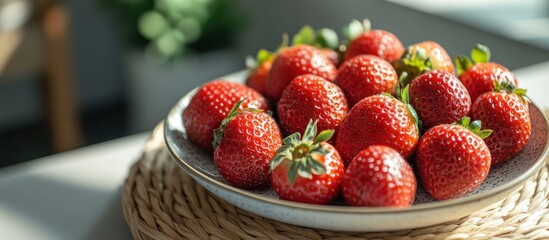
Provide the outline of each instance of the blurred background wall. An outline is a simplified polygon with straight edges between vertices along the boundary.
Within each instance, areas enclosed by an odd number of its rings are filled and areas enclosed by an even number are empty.
[[[183,57],[167,64],[152,58],[140,48],[135,48],[126,41],[124,28],[120,24],[112,10],[101,1],[66,0],[57,2],[67,10],[70,21],[68,27],[71,72],[74,85],[74,102],[82,137],[81,146],[95,143],[150,129],[163,118],[173,104],[185,93],[205,82],[228,73],[245,68],[244,59],[246,55],[254,55],[259,48],[274,49],[280,43],[282,32],[293,34],[305,23],[317,28],[328,27],[338,30],[353,19],[370,18],[374,28],[385,29],[397,35],[405,45],[427,40],[438,41],[452,56],[460,53],[468,54],[474,43],[482,43],[492,48],[493,60],[514,69],[549,60],[549,2],[540,0],[460,1],[452,4],[433,0],[413,1],[409,0],[393,1],[359,0],[334,1],[326,0],[281,0],[277,1],[235,0],[230,2],[231,8],[244,20],[233,45],[212,51],[185,53]],[[0,167],[53,153],[47,110],[44,105],[42,73],[30,70],[11,74],[0,74]],[[40,47],[34,50],[27,46],[24,59],[28,61],[40,54]],[[8,21],[1,14],[11,14],[0,10],[0,23]],[[29,40],[40,38],[27,34],[25,38]],[[15,0],[2,0],[0,6]]]

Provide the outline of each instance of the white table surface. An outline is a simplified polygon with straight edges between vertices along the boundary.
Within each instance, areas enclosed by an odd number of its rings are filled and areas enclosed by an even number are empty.
[[[143,133],[80,149],[35,160],[22,164],[0,169],[0,239],[132,239],[123,218],[120,201],[121,187],[131,165],[138,157],[143,144],[150,133]],[[549,96],[543,92],[549,90],[549,62],[539,64],[514,71],[517,76],[522,87],[527,88],[529,95],[533,101],[543,106],[549,107]]]
[[[11,167],[0,169],[0,239],[132,239],[123,218],[120,198],[122,185],[131,165],[139,156],[141,148],[149,133],[135,135],[64,153],[50,156]]]

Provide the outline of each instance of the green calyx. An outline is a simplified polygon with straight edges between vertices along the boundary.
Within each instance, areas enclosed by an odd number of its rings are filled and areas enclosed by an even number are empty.
[[[362,22],[359,21],[355,19],[351,21],[348,25],[344,27],[342,31],[347,41],[350,42],[363,33],[368,32],[371,30],[371,22],[367,19],[363,19]]]
[[[484,63],[489,62],[491,57],[491,53],[490,49],[486,46],[481,44],[478,44],[474,47],[473,47],[470,54],[471,56],[470,58],[464,55],[459,55],[455,57],[454,62],[457,70],[458,76],[460,75],[467,70],[472,66],[477,63]]]
[[[322,28],[317,31],[316,39],[317,45],[318,46],[322,48],[328,48],[336,50],[340,49],[339,48],[339,39],[337,33],[332,29],[326,28]]]
[[[422,123],[419,117],[419,116],[413,107],[410,103],[409,96],[409,84],[404,84],[405,80],[408,76],[407,72],[403,72],[401,75],[399,82],[396,89],[395,94],[398,100],[405,104],[406,108],[412,117],[418,129],[418,132],[422,127]],[[384,94],[391,97],[393,97],[389,94]]]
[[[409,104],[409,84],[406,83],[405,80],[406,79],[408,75],[407,72],[403,72],[400,77],[395,93],[397,99],[406,104]]]
[[[263,112],[263,110],[252,108],[246,108],[240,109],[240,108],[242,104],[245,100],[245,98],[234,104],[233,108],[230,111],[228,115],[225,119],[223,119],[221,124],[219,128],[214,129],[214,139],[212,143],[214,149],[218,148],[217,147],[221,142],[223,138],[223,132],[226,127],[230,121],[231,121],[239,115],[244,112],[254,112],[259,113]]]
[[[277,53],[282,49],[287,47],[288,45],[288,35],[284,34],[282,38],[282,42],[274,52],[273,51],[269,51],[265,49],[260,49],[257,53],[255,58],[251,56],[247,56],[246,61],[246,67],[249,69],[255,69],[265,62],[272,61]]]
[[[412,80],[414,78],[420,75],[433,69],[433,64],[425,49],[421,47],[415,46],[411,46],[407,48],[407,49],[401,57],[401,58],[394,63],[396,68],[402,71],[401,75],[401,84],[405,85],[409,84]],[[408,74],[403,77],[404,72]]]
[[[313,46],[321,48],[327,48],[337,50],[339,47],[339,41],[337,33],[333,29],[324,28],[317,30],[313,29],[311,26],[305,25],[300,30],[292,39],[292,45],[298,45],[300,44]]]
[[[313,29],[311,26],[305,25],[293,36],[292,40],[291,45],[308,45],[320,48],[327,48],[335,50],[339,50],[340,46],[339,39],[337,33],[333,30],[328,28],[324,28],[317,30]],[[273,52],[263,49],[259,50],[255,58],[249,55],[246,59],[246,65],[248,69],[254,69],[261,65],[262,63],[267,61],[271,61],[280,50],[289,46],[289,39],[288,34],[283,34],[282,41],[278,48]]]
[[[291,163],[288,173],[288,182],[293,185],[298,175],[304,178],[311,179],[313,175],[321,175],[326,173],[326,168],[323,163],[315,159],[318,155],[326,155],[329,151],[322,146],[321,143],[329,140],[334,135],[334,130],[324,130],[317,135],[317,121],[311,121],[308,123],[302,138],[300,133],[298,132],[292,134],[283,139],[283,144],[277,151],[270,163],[270,171],[276,169],[279,165],[285,161],[290,161]]]
[[[256,55],[255,59],[251,56],[247,56],[246,61],[246,67],[249,69],[255,69],[265,62],[270,61],[274,58],[275,54],[274,52],[269,51],[265,49],[260,49]]]
[[[497,92],[503,92],[511,94],[515,94],[519,96],[522,101],[526,103],[528,100],[526,96],[527,89],[517,88],[516,87],[510,80],[507,79],[501,82],[495,81],[493,82],[494,86],[494,91]]]
[[[497,92],[501,92],[512,93],[516,94],[520,96],[525,96],[527,91],[526,89],[516,88],[516,86],[509,80],[507,79],[501,82],[501,83],[497,81],[494,81],[494,91]]]
[[[491,135],[493,131],[489,129],[481,130],[482,126],[481,122],[480,120],[476,120],[472,122],[469,121],[471,121],[470,117],[463,117],[457,122],[453,124],[461,126],[469,130],[478,136],[482,139],[484,139]]]

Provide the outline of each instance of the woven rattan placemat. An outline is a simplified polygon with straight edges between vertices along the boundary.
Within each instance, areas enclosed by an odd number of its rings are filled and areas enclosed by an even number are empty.
[[[299,227],[263,218],[235,207],[211,194],[199,185],[172,160],[164,144],[161,125],[159,124],[145,145],[140,159],[133,165],[123,186],[122,205],[126,221],[135,239],[353,239],[357,238],[376,239],[476,239],[480,238],[549,239],[549,223],[548,174],[549,162],[513,194],[507,198],[485,209],[458,220],[426,228],[392,232],[362,233],[345,233]]]

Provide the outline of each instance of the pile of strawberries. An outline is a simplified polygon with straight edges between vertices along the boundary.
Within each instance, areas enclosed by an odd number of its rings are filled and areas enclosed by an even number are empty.
[[[434,199],[441,200],[460,197],[476,189],[486,178],[492,166],[503,163],[519,152],[527,144],[531,131],[530,119],[525,90],[517,88],[518,83],[512,72],[497,63],[490,62],[490,50],[479,44],[472,49],[471,58],[462,55],[455,57],[455,64],[442,46],[430,40],[404,47],[396,36],[384,30],[370,30],[369,20],[361,22],[354,20],[344,30],[345,40],[340,42],[335,31],[328,29],[315,30],[307,25],[293,37],[291,47],[286,38],[275,53],[260,49],[255,60],[248,61],[251,69],[245,85],[219,80],[204,84],[193,97],[182,116],[188,139],[206,151],[213,152],[213,159],[221,174],[230,185],[247,189],[272,187],[280,199],[317,204],[330,204],[340,193],[348,205],[408,207],[413,203],[417,187],[420,183]]]

